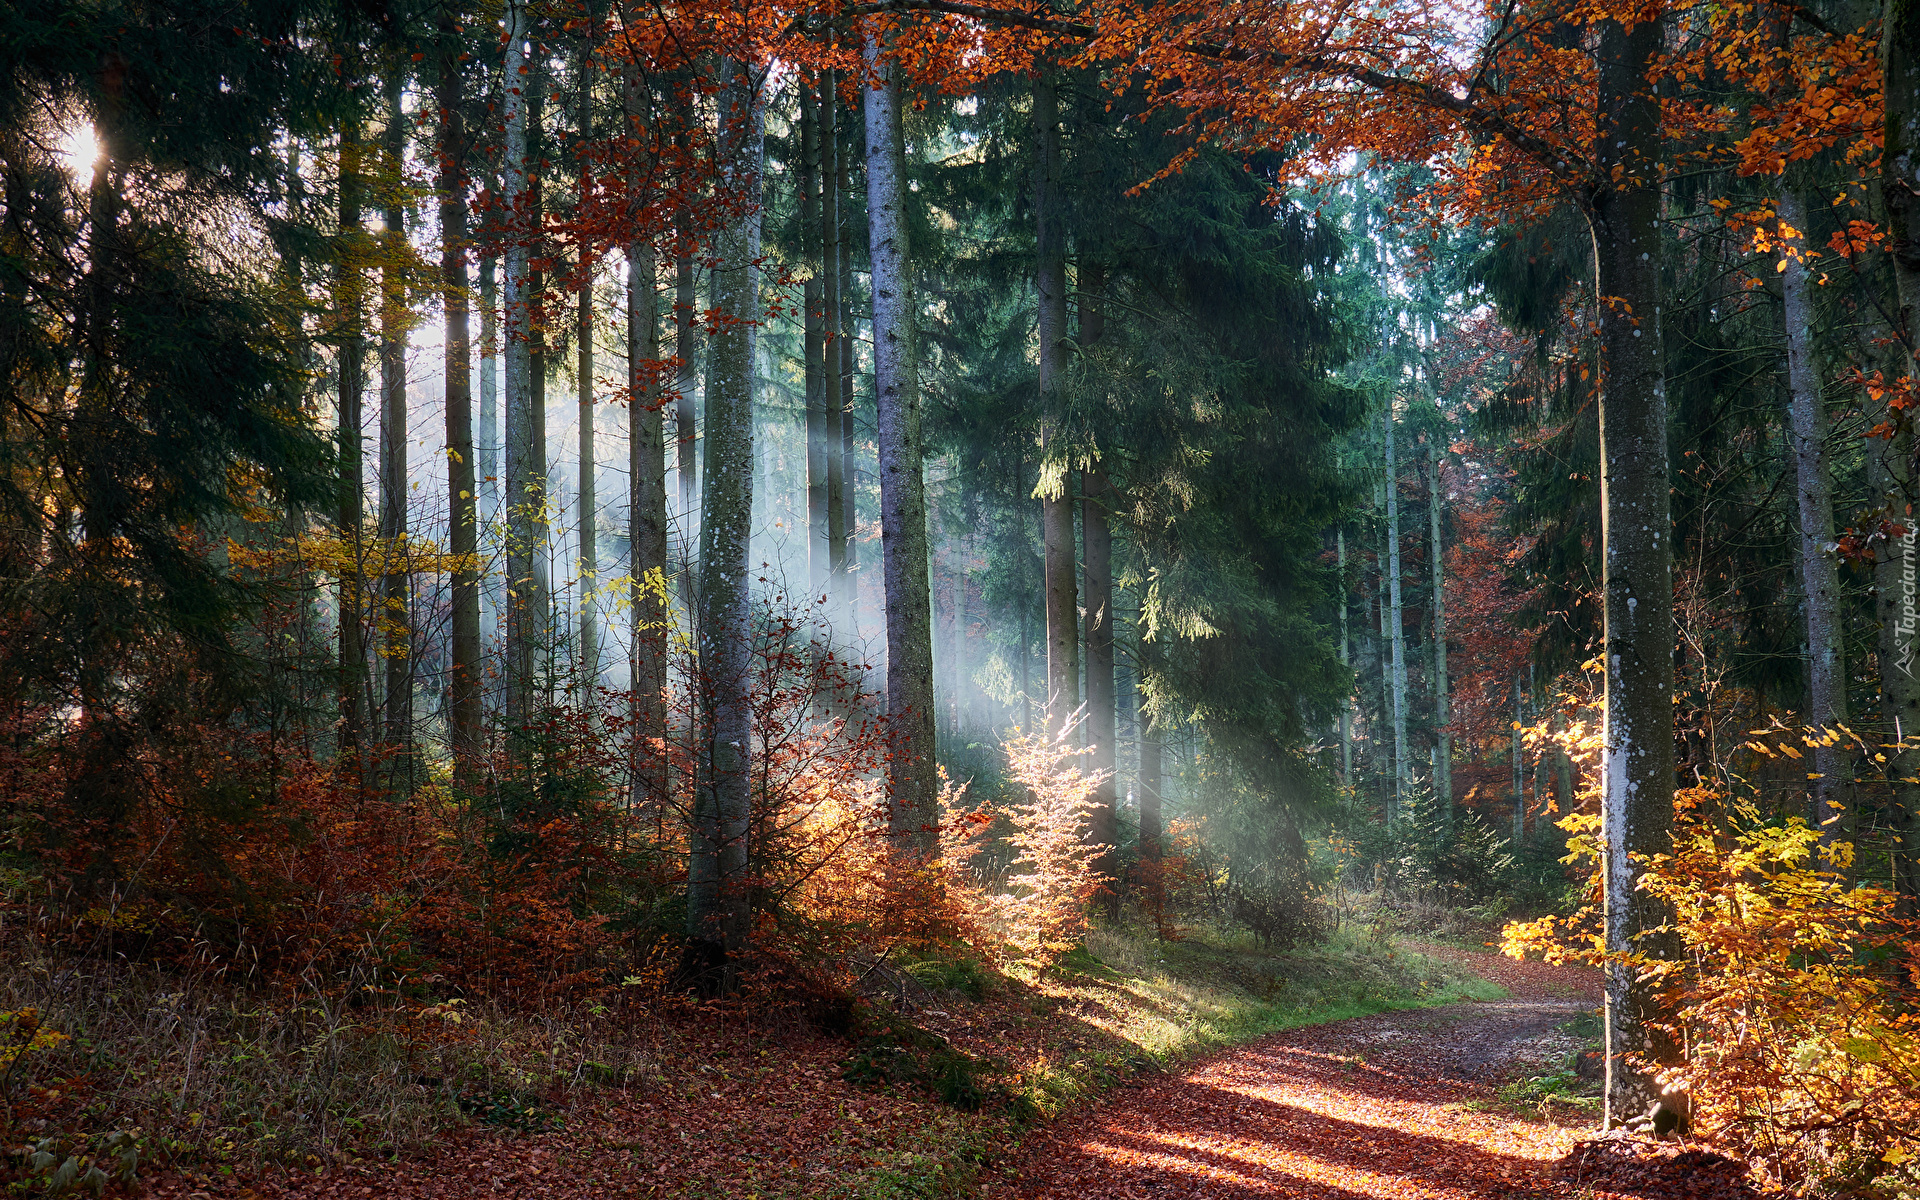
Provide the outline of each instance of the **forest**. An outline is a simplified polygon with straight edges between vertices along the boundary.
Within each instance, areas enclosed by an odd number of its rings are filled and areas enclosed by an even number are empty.
[[[1920,14],[1860,0],[140,0],[6,0],[0,33],[0,1177],[9,1195],[302,1196],[1853,1196],[1920,1199],[1920,370]]]

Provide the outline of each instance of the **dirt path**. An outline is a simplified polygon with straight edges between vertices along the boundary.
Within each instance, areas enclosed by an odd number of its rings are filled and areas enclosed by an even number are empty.
[[[1568,1157],[1590,1132],[1591,1118],[1564,1125],[1522,1118],[1490,1104],[1499,1086],[1525,1070],[1560,1063],[1575,1044],[1554,1028],[1598,1001],[1598,978],[1593,972],[1506,960],[1490,954],[1422,946],[1420,950],[1460,962],[1509,988],[1510,999],[1365,1017],[1291,1031],[1212,1057],[1187,1072],[1117,1094],[1109,1102],[1034,1135],[1014,1165],[1018,1176],[987,1192],[996,1198],[1313,1198],[1317,1200],[1400,1198],[1728,1195],[1730,1165],[1695,1150],[1690,1158],[1608,1139],[1604,1152]],[[1583,1161],[1596,1169],[1578,1179]]]

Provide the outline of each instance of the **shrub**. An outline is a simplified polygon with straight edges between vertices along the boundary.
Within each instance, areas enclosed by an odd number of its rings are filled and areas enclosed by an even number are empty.
[[[1920,924],[1896,916],[1894,895],[1879,887],[1850,885],[1842,873],[1852,860],[1850,845],[1819,849],[1819,835],[1801,819],[1765,821],[1754,807],[1705,788],[1681,792],[1673,852],[1655,857],[1640,883],[1666,904],[1683,954],[1662,961],[1635,950],[1622,964],[1659,980],[1669,1028],[1687,1051],[1684,1062],[1663,1072],[1691,1094],[1694,1128],[1766,1164],[1788,1184],[1830,1183],[1889,1196],[1920,1194],[1920,1025],[1913,1002],[1920,993],[1920,960],[1912,956]],[[1544,948],[1553,957],[1605,961],[1594,947],[1597,913],[1590,907],[1564,922],[1548,918],[1507,927],[1508,953]],[[1576,833],[1573,858],[1593,860],[1597,817],[1574,815],[1561,823]]]

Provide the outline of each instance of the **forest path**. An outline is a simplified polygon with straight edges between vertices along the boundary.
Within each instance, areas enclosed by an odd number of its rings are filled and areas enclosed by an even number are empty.
[[[1570,1160],[1595,1121],[1584,1113],[1565,1123],[1521,1117],[1493,1103],[1501,1083],[1562,1065],[1579,1042],[1555,1028],[1600,1001],[1599,975],[1591,970],[1514,961],[1475,951],[1421,944],[1406,947],[1465,966],[1509,989],[1509,999],[1368,1016],[1287,1031],[1210,1057],[1182,1073],[1114,1094],[1108,1101],[1034,1133],[1011,1166],[1018,1175],[986,1192],[1000,1200],[1081,1197],[1126,1200],[1184,1197],[1355,1200],[1601,1196],[1742,1195],[1744,1168],[1695,1150],[1690,1156],[1612,1138]]]

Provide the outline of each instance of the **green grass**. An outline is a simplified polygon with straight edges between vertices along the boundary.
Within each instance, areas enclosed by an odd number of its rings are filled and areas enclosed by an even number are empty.
[[[1140,928],[1104,928],[1091,931],[1084,944],[1045,972],[1020,971],[995,986],[1015,989],[1059,1050],[1021,1069],[1010,1087],[1016,1101],[1011,1111],[938,1111],[921,1136],[860,1178],[847,1180],[845,1195],[866,1200],[962,1195],[973,1188],[981,1170],[1017,1142],[1022,1128],[1053,1117],[1141,1073],[1164,1070],[1209,1051],[1243,1043],[1274,1032],[1362,1015],[1473,1000],[1504,999],[1505,990],[1453,965],[1398,949],[1389,940],[1342,933],[1322,945],[1279,953],[1263,952],[1250,936],[1201,929],[1176,942],[1162,942]]]
[[[1106,928],[1091,932],[1083,945],[1047,972],[1026,979],[1052,1010],[1067,1008],[1105,1035],[1083,1045],[1080,1053],[1028,1069],[1017,1090],[1037,1116],[1049,1117],[1141,1070],[1162,1069],[1196,1055],[1288,1029],[1369,1014],[1504,997],[1505,990],[1455,966],[1395,948],[1390,942],[1340,934],[1319,946],[1278,953],[1263,952],[1248,935],[1198,930],[1177,942],[1163,942],[1138,929]]]
[[[1247,935],[1199,934],[1170,944],[1116,930],[1101,930],[1088,937],[1087,950],[1107,979],[1118,982],[1138,1001],[1124,1006],[1121,1034],[1158,1059],[1166,1060],[1292,1028],[1375,1013],[1505,997],[1505,990],[1457,967],[1385,944],[1342,933],[1321,946],[1276,954],[1262,953]]]

